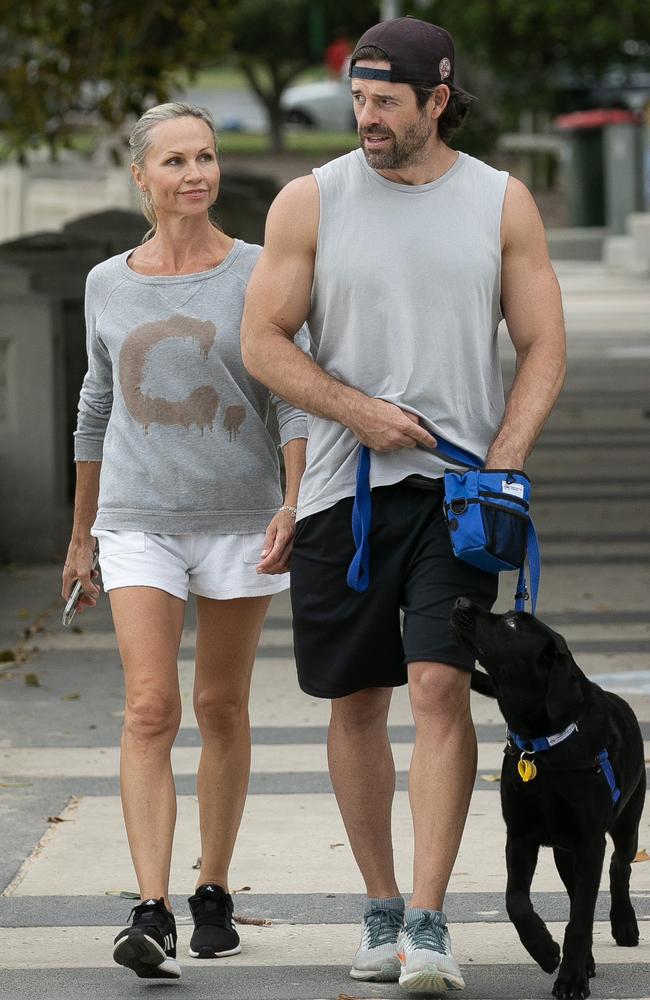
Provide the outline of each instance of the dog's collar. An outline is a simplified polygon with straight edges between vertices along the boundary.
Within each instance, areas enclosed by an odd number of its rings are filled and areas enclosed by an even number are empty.
[[[561,732],[542,737],[530,739],[525,739],[508,728],[506,731],[506,735],[508,742],[513,743],[522,751],[533,752],[538,752],[550,749],[570,737],[573,733],[578,731],[578,722],[573,722]]]
[[[569,738],[573,733],[578,731],[578,722],[573,722],[560,733],[554,734],[549,736],[526,740],[508,728],[506,732],[508,746],[516,745],[522,752],[519,767],[527,754],[531,759],[536,752],[547,750]],[[595,766],[604,776],[610,789],[613,806],[616,804],[621,795],[621,791],[617,784],[606,747],[595,758]],[[532,761],[525,761],[524,774],[520,773],[524,781],[533,780],[537,773],[537,769]],[[526,764],[529,769],[526,774]],[[529,768],[532,763],[532,770]]]

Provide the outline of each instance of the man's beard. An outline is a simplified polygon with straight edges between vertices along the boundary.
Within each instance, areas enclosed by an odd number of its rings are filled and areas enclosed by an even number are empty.
[[[366,129],[358,130],[364,154],[369,165],[373,168],[379,170],[392,170],[404,168],[419,162],[419,155],[426,144],[431,134],[431,127],[428,116],[422,115],[408,126],[399,139],[393,131],[384,126],[371,126]],[[374,150],[363,142],[364,136],[385,136],[393,140],[391,149]]]

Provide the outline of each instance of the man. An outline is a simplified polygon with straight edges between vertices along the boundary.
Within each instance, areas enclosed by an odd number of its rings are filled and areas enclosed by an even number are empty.
[[[467,814],[476,768],[476,740],[469,708],[471,658],[457,644],[447,624],[451,608],[461,594],[489,608],[496,598],[497,579],[454,558],[441,512],[443,460],[434,454],[436,433],[486,460],[487,468],[521,470],[561,388],[564,375],[564,332],[559,287],[548,258],[543,226],[531,196],[521,183],[448,146],[449,135],[465,116],[471,98],[454,86],[454,48],[447,31],[411,17],[378,23],[364,34],[351,57],[352,95],[362,147],[287,185],[268,213],[266,245],[251,282],[243,322],[243,359],[249,370],[282,397],[311,413],[307,470],[301,486],[292,573],[295,645],[300,684],[310,694],[333,699],[328,745],[331,778],[350,841],[368,892],[361,942],[350,973],[354,978],[398,982],[410,993],[463,989],[463,978],[451,951],[443,902]],[[392,687],[407,682],[417,732],[408,782],[415,840],[413,897],[406,909],[395,879],[390,831],[395,772],[386,726]],[[350,523],[360,442],[371,448],[372,522],[369,589],[360,595],[346,586],[346,571],[355,549]],[[503,312],[517,355],[516,375],[504,410],[496,331]],[[313,360],[292,344],[292,337],[307,318],[313,338]]]

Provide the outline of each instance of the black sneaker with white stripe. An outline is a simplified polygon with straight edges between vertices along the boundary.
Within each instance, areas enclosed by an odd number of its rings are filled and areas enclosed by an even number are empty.
[[[133,918],[131,924],[117,935],[114,941],[113,957],[117,963],[131,969],[141,978],[156,978],[177,979],[181,977],[181,969],[176,957],[177,930],[173,914],[166,909],[164,899],[148,899],[134,907],[129,916]]]
[[[190,944],[189,955],[194,958],[208,959],[238,954],[241,950],[240,939],[233,920],[233,904],[231,895],[226,893],[221,886],[214,884],[206,884],[200,886],[192,897],[188,901],[195,925]]]

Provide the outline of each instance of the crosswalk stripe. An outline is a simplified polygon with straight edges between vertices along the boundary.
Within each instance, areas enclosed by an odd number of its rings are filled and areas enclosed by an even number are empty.
[[[285,923],[262,927],[246,925],[238,928],[243,941],[242,954],[219,959],[219,968],[223,964],[233,967],[288,966],[342,966],[359,943],[359,924],[333,924],[290,925]],[[87,926],[83,927],[60,927],[0,928],[0,951],[3,969],[56,967],[60,968],[113,967],[110,944],[121,927]],[[508,965],[512,963],[532,966],[533,961],[520,943],[515,930],[509,923],[455,923],[451,929],[454,952],[461,965],[470,963]],[[597,922],[594,929],[594,945],[596,960],[607,965],[627,965],[631,960],[630,950],[614,945],[608,922]],[[189,925],[178,928],[178,948],[181,955],[186,953],[191,931]],[[561,940],[564,924],[550,921],[549,929],[555,938]],[[634,960],[650,960],[649,946],[643,945]],[[188,961],[185,966],[191,971],[193,963]]]
[[[276,794],[250,796],[247,802],[231,868],[232,885],[249,885],[255,893],[274,893],[279,886],[290,885],[292,892],[332,892],[361,891],[362,885],[335,800],[330,793],[287,795],[280,810]],[[35,857],[27,861],[13,895],[88,895],[126,888],[133,884],[128,847],[122,823],[120,798],[116,795],[81,798],[62,814],[65,821],[48,834]],[[466,829],[450,882],[450,892],[491,890],[501,897],[505,887],[504,843],[505,835],[498,797],[491,791],[474,791]],[[198,853],[198,814],[195,796],[178,796],[178,821],[173,854],[171,883],[177,892],[191,894],[195,873],[191,867]],[[412,851],[411,820],[407,791],[395,794],[393,830],[398,849],[396,859],[397,881],[407,892],[411,884]],[[549,850],[543,850],[533,886],[538,891],[559,891],[563,888]],[[632,889],[636,892],[650,892],[650,863],[633,866]],[[650,800],[642,820],[641,843],[650,843]],[[607,861],[603,870],[602,886],[607,884]],[[70,869],[76,870],[74,885],[70,885]]]
[[[117,776],[119,772],[119,747],[24,748],[0,749],[0,775],[26,778],[87,777],[98,779]],[[327,772],[327,752],[324,743],[276,744],[270,745],[253,745],[251,770],[253,774],[285,774],[289,776],[304,773]],[[478,772],[500,773],[503,756],[504,740],[502,736],[497,743],[478,743]],[[200,746],[175,747],[171,754],[174,775],[195,775],[200,757]],[[392,747],[397,772],[408,771],[413,745],[409,743],[397,743]],[[644,756],[650,760],[650,739],[644,742]]]

